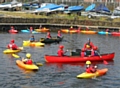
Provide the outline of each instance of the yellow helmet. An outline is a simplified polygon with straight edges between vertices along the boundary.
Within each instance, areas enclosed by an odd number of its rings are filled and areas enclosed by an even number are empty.
[[[86,64],[89,65],[92,63],[90,61],[86,61]]]
[[[28,52],[26,55],[27,58],[30,58],[31,56],[30,52],[29,54]]]
[[[90,48],[90,45],[86,45],[86,48]]]

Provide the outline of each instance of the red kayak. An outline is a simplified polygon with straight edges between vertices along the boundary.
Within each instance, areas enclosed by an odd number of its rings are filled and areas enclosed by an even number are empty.
[[[101,54],[101,57],[99,56],[83,57],[79,56],[63,56],[61,57],[53,55],[45,55],[44,57],[46,62],[53,62],[51,63],[56,62],[66,62],[64,63],[71,62],[84,62],[88,60],[91,61],[98,61],[109,60],[113,60],[113,59],[115,55],[115,53],[110,53],[108,54]]]
[[[111,34],[114,36],[120,36],[120,32],[112,32]]]
[[[9,33],[18,33],[18,31],[13,29],[9,30]]]

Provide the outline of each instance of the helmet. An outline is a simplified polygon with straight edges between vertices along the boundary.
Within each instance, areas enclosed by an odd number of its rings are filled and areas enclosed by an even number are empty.
[[[86,61],[86,64],[89,65],[92,63],[90,61]]]
[[[29,54],[28,52],[26,55],[27,58],[30,58],[31,56],[30,52]]]
[[[13,40],[12,38],[11,43],[14,43],[14,39]]]
[[[90,44],[89,46],[87,43],[86,48],[90,48]]]
[[[99,48],[96,46],[94,46],[93,49],[96,50]]]
[[[60,45],[59,48],[62,49],[65,47],[62,45]]]
[[[82,49],[83,53],[85,50],[83,47]]]

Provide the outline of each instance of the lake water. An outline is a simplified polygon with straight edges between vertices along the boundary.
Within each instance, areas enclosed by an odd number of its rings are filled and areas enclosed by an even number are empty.
[[[32,54],[32,57],[35,62],[39,62],[43,63],[43,64],[37,72],[29,71],[24,70],[20,68],[16,65],[16,60],[18,60],[14,58],[9,55],[6,55],[2,53],[6,46],[9,42],[11,39],[15,39],[15,41],[18,46],[22,46],[22,41],[24,40],[28,40],[30,36],[30,34],[21,34],[23,33],[17,34],[10,34],[6,33],[2,34],[1,32],[0,37],[0,52],[1,50],[0,57],[1,57],[0,62],[0,88],[120,88],[120,41],[120,37],[116,37],[109,35],[102,35],[94,34],[96,35],[76,34],[63,34],[64,38],[63,42],[62,42],[59,44],[55,44],[45,45],[45,47],[37,48],[32,48],[28,47],[24,48],[26,51]],[[44,55],[46,54],[51,55],[57,55],[58,46],[61,44],[65,46],[65,49],[74,50],[80,48],[82,48],[84,43],[88,41],[87,40],[89,37],[93,43],[99,47],[101,53],[108,53],[115,52],[115,57],[113,62],[109,62],[108,61],[109,65],[104,65],[103,62],[99,63],[96,63],[100,69],[104,68],[108,68],[109,70],[106,75],[99,77],[95,79],[77,79],[76,76],[81,73],[85,71],[85,67],[84,63],[58,63],[46,63],[44,59]],[[45,34],[43,34],[39,33],[41,34],[34,34],[36,40],[40,40],[38,39],[43,38],[47,35]],[[19,54],[20,56],[25,57],[26,52],[20,52]],[[54,37],[58,34],[56,33],[52,33],[50,34]],[[67,52],[66,55],[70,55],[70,52]]]

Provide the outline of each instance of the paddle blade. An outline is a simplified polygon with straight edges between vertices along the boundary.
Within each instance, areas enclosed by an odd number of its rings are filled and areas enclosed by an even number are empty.
[[[20,58],[20,56],[16,54],[12,54],[13,57],[16,58]]]
[[[38,66],[42,66],[44,64],[40,63],[34,63]]]
[[[108,62],[104,60],[103,63],[106,65],[108,65]]]
[[[19,47],[20,51],[21,50],[25,49],[23,47]]]

